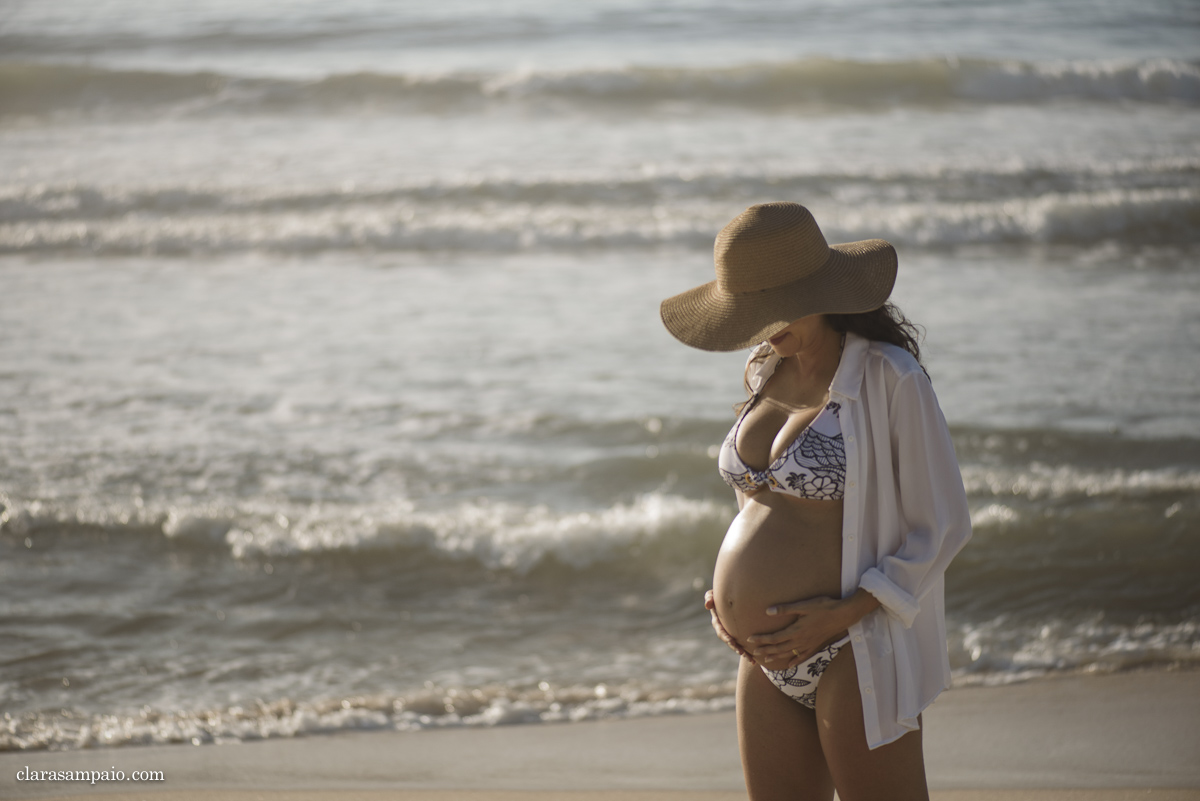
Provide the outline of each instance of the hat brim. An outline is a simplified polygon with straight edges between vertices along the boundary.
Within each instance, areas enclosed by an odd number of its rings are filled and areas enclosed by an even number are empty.
[[[850,314],[871,311],[883,305],[891,293],[897,275],[897,255],[892,245],[882,239],[830,245],[830,255],[824,264],[810,275],[785,285],[754,292],[734,294],[721,290],[715,280],[662,301],[660,309],[662,321],[670,333],[684,344],[707,351],[736,351],[759,344],[800,318],[815,314]]]

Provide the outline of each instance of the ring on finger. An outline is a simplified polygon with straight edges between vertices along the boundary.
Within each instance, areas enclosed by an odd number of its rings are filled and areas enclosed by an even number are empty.
[[[800,655],[797,649],[792,649],[792,653],[797,657],[801,656]]]

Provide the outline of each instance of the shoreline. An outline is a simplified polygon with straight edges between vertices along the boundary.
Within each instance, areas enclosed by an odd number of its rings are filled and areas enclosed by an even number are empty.
[[[348,798],[412,801],[510,801],[524,797],[586,801],[671,801],[688,798],[728,801],[744,797],[733,712],[574,723],[408,732],[361,732],[205,746],[165,745],[74,751],[0,753],[0,798],[81,798],[217,801]],[[1041,800],[1200,799],[1200,671],[1139,671],[1122,674],[1054,677],[1005,686],[956,688],[945,692],[926,713],[926,761],[933,798],[940,801]],[[165,781],[138,785],[130,783],[17,782],[14,775],[26,765],[33,770],[163,770]]]

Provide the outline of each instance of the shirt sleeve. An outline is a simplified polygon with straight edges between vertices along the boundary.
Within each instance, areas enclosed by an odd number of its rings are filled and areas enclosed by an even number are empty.
[[[889,409],[894,464],[902,522],[908,524],[898,551],[864,573],[859,585],[878,599],[886,612],[909,628],[920,610],[920,601],[943,575],[950,562],[972,535],[966,495],[949,431],[927,376],[921,370],[904,374],[898,380]]]

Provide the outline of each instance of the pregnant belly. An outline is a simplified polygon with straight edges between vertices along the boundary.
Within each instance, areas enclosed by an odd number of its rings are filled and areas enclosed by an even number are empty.
[[[841,539],[841,501],[800,501],[767,492],[748,498],[726,534],[716,561],[713,585],[718,617],[728,632],[740,642],[752,634],[776,631],[791,623],[795,616],[767,616],[766,609],[772,605],[823,596],[840,597]],[[782,668],[784,664],[765,666]]]

